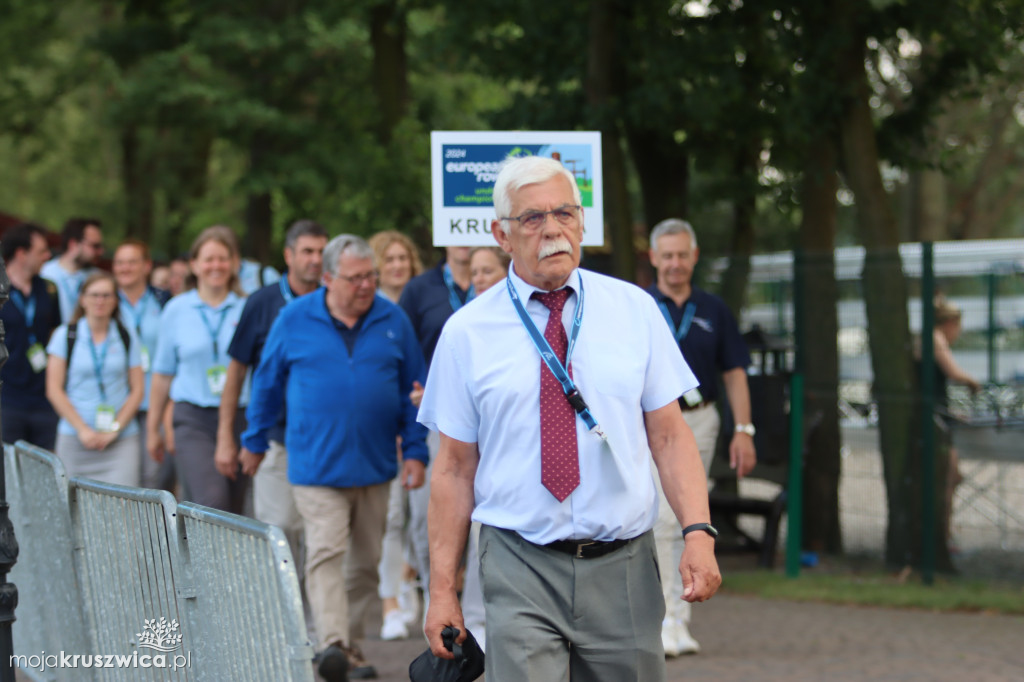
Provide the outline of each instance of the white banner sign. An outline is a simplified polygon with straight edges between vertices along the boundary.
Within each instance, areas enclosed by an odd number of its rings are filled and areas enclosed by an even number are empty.
[[[436,131],[431,133],[433,240],[434,246],[492,246],[496,243],[490,232],[491,221],[495,218],[492,196],[494,183],[501,163],[510,156],[540,155],[557,159],[574,175],[581,194],[584,218],[583,246],[599,246],[604,244],[603,196],[601,142],[599,132],[514,132]]]

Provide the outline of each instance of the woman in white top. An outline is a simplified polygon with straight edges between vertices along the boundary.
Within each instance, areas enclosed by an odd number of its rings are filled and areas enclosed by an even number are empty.
[[[69,324],[60,326],[52,336],[47,349],[49,356],[46,379],[47,397],[61,418],[56,445],[56,453],[71,476],[82,476],[117,484],[135,486],[139,484],[139,429],[135,416],[143,397],[144,387],[140,343],[132,330],[120,322],[116,282],[110,272],[96,271],[85,280]]]

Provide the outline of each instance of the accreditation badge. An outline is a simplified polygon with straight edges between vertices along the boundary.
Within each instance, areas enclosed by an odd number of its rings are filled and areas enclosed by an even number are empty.
[[[215,396],[220,396],[223,392],[226,381],[226,368],[222,365],[216,365],[208,369],[206,373],[209,388],[211,393]]]
[[[698,388],[694,388],[683,395],[683,399],[688,405],[692,407],[700,405],[703,401],[703,397]]]
[[[46,351],[42,344],[37,342],[31,345],[27,350],[27,358],[33,371],[39,373],[46,369],[47,361],[47,356]]]
[[[149,373],[150,369],[150,356],[148,348],[145,344],[141,344],[140,347],[141,363],[141,367],[144,373]]]
[[[116,409],[110,405],[99,405],[96,411],[95,426],[95,430],[102,432],[110,432],[116,430],[115,426],[116,420]]]

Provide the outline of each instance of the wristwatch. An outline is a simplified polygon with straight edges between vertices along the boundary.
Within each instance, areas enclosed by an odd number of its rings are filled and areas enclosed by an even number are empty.
[[[110,425],[109,432],[118,432],[121,430],[121,426],[119,422],[115,420]]]
[[[688,533],[695,531],[704,531],[713,538],[717,538],[719,534],[719,531],[709,523],[696,523],[683,528],[682,533],[684,539]]]
[[[735,424],[735,433],[743,433],[750,436],[750,437],[754,437],[756,433],[756,427],[752,423],[748,423],[744,424]]]

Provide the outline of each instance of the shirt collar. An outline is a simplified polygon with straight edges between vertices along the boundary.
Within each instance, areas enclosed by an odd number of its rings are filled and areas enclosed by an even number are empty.
[[[230,307],[240,300],[240,297],[232,291],[230,291],[225,299],[217,307],[210,306],[200,298],[197,290],[193,289],[190,293],[194,295],[195,301],[194,305],[198,308],[205,307],[212,309],[210,310],[218,311],[224,308]]]
[[[513,286],[521,301],[529,301],[534,292],[544,293],[545,291],[526,282],[515,273],[514,265],[510,264],[509,269],[509,276]],[[578,268],[575,268],[570,275],[566,284],[562,288],[568,287],[572,292],[569,297],[569,301],[574,300],[574,296],[578,295],[577,291],[579,279],[582,271]]]

